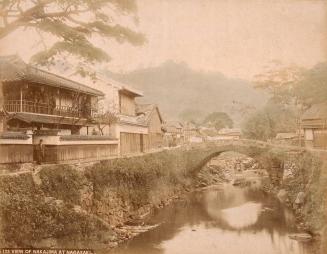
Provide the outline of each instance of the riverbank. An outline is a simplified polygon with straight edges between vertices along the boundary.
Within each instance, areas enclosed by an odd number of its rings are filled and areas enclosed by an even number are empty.
[[[140,156],[86,164],[37,166],[34,172],[25,172],[0,175],[0,207],[1,211],[0,224],[0,244],[4,247],[52,247],[106,249],[113,248],[147,229],[147,225],[142,225],[144,218],[151,215],[154,210],[161,208],[184,195],[195,187],[202,187],[223,182],[230,179],[230,172],[222,171],[230,166],[224,167],[229,158],[225,160],[222,165],[209,163],[203,168],[213,151],[210,147],[206,149],[177,149]],[[258,165],[254,160],[247,161],[236,160],[236,170],[241,172],[244,165],[248,171],[260,172]],[[314,193],[315,183],[319,182],[319,191],[323,191],[324,181],[315,169],[311,178],[310,189]],[[308,201],[307,206],[314,204],[318,207],[324,192],[320,192],[314,202]],[[270,189],[276,194],[282,185]],[[313,213],[318,217],[323,214]],[[292,182],[288,182],[290,190]],[[308,220],[311,224],[315,220]]]
[[[264,190],[278,197],[280,201],[293,210],[296,216],[296,220],[298,229],[308,233],[313,236],[314,239],[321,242],[321,253],[327,253],[327,248],[326,244],[327,238],[326,222],[327,214],[327,200],[326,196],[327,190],[327,161],[322,157],[310,152],[303,152],[290,154],[285,158],[283,169],[277,180],[265,182]],[[267,171],[271,171],[275,169],[267,167]],[[277,175],[273,172],[267,172],[271,175]]]
[[[203,168],[199,174],[199,181],[198,186],[201,187],[212,184],[216,182],[215,178],[225,172],[223,179],[232,180],[231,174],[234,174],[234,183],[240,186],[246,186],[250,183],[253,183],[255,178],[260,177],[260,188],[270,195],[272,195],[280,200],[286,206],[294,212],[296,228],[306,236],[311,235],[315,241],[313,253],[326,253],[327,229],[326,231],[327,201],[326,197],[327,189],[327,162],[321,157],[306,151],[305,153],[293,153],[284,155],[278,159],[283,159],[282,168],[276,168],[271,161],[277,159],[281,155],[274,153],[266,153],[257,157],[257,161],[243,155],[239,154],[228,153],[213,160],[213,162]],[[216,173],[215,168],[224,169]]]
[[[226,183],[199,189],[189,194],[185,198],[159,210],[149,219],[149,224],[163,223],[157,227],[126,242],[109,252],[113,254],[143,254],[166,253],[177,254],[182,253],[195,254],[200,253],[213,254],[220,253],[293,254],[311,254],[311,243],[305,242],[298,242],[288,236],[297,232],[295,227],[293,214],[274,197],[253,186],[241,187]]]
[[[136,228],[129,228],[125,225],[133,226],[142,222],[142,218],[150,214],[156,208],[162,207],[189,191],[192,186],[192,182],[195,166],[201,164],[206,155],[199,150],[176,150],[170,151],[164,151],[137,157],[123,158],[87,164],[38,166],[34,172],[25,172],[0,176],[0,207],[1,211],[0,232],[0,242],[3,247],[45,247],[88,248],[102,249],[111,248],[135,235]]]

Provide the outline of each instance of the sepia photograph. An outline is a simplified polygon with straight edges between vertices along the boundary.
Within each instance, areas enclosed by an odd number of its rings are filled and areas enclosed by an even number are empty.
[[[0,254],[327,254],[327,0],[0,0]]]

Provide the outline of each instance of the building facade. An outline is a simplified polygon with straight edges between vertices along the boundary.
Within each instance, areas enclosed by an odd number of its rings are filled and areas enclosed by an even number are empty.
[[[165,122],[164,129],[165,133],[164,134],[164,142],[166,146],[171,147],[177,146],[183,144],[184,139],[183,138],[183,124],[177,121],[170,121],[166,123]]]
[[[141,104],[137,103],[137,99],[143,97],[143,93],[140,91],[117,81],[106,77],[102,77],[103,89],[110,100],[105,103],[109,106],[111,111],[115,111],[117,113],[118,121],[113,126],[115,135],[119,140],[119,147],[120,155],[125,156],[145,152],[162,147],[163,147],[163,133],[162,128],[163,122],[162,117],[157,106],[152,104]]]
[[[40,156],[39,152],[42,146],[42,162],[49,163],[54,163],[78,160],[97,160],[146,152],[163,147],[163,120],[157,106],[150,104],[137,104],[136,99],[143,96],[142,92],[110,79],[99,76],[100,83],[95,84],[98,90],[78,82],[40,69],[26,63],[16,56],[8,56],[0,58],[0,106],[1,110],[0,119],[0,163],[18,163],[38,161]]]
[[[145,152],[145,147],[148,131],[146,124],[139,120],[136,111],[136,99],[143,96],[142,92],[107,77],[101,77],[101,90],[105,92],[106,96],[104,107],[108,108],[108,110],[115,113],[117,117],[117,121],[111,126],[111,132],[119,141],[119,155],[124,156]]]
[[[58,75],[37,68],[24,62],[16,56],[6,56],[0,58],[0,103],[1,111],[0,130],[2,137],[0,146],[1,154],[0,162],[30,162],[35,160],[35,150],[40,142],[44,145],[43,162],[58,162],[70,160],[91,159],[98,159],[113,156],[117,153],[117,141],[106,136],[94,137],[89,132],[89,128],[93,129],[95,116],[99,114],[98,107],[98,102],[104,95],[101,91]],[[10,160],[10,151],[15,148],[25,150]],[[86,135],[80,135],[82,128],[86,128]],[[28,154],[27,158],[24,154]]]
[[[183,124],[183,134],[184,142],[187,143],[199,143],[203,141],[203,138],[198,127],[193,123],[189,122]]]
[[[161,114],[159,110],[158,106],[157,106],[153,104],[137,104],[136,111],[138,122],[142,123],[147,126],[148,132],[146,133],[148,134],[144,136],[144,150],[147,151],[155,150],[164,147],[164,131],[163,126],[164,122]]]
[[[98,90],[92,88],[57,75],[53,74],[26,64],[20,59],[14,56],[0,58],[0,69],[2,112],[7,116],[3,119],[1,127],[2,130],[27,129],[57,129],[70,134],[78,134],[81,127],[91,123],[91,120],[98,111],[98,101],[104,94]]]
[[[302,117],[301,122],[301,127],[304,132],[304,138],[305,146],[320,149],[327,149],[327,101],[326,103],[322,103],[314,105],[305,112]]]

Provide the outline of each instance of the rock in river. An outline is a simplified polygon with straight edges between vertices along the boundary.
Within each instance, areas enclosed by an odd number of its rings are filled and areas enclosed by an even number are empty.
[[[313,238],[312,237],[310,234],[306,233],[296,233],[298,234],[293,234],[289,235],[289,238],[294,240],[301,241],[309,241]]]

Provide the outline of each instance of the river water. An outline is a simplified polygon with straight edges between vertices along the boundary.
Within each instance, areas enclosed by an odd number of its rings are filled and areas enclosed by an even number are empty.
[[[281,205],[277,200],[254,187],[241,188],[235,187],[230,184],[219,186],[214,186],[204,190],[191,193],[187,199],[168,206],[158,211],[146,224],[153,224],[162,223],[158,227],[141,234],[110,252],[117,254],[198,254],[202,253],[211,254],[312,254],[310,243],[299,242],[288,238],[289,234],[296,233],[294,217],[290,210]]]

